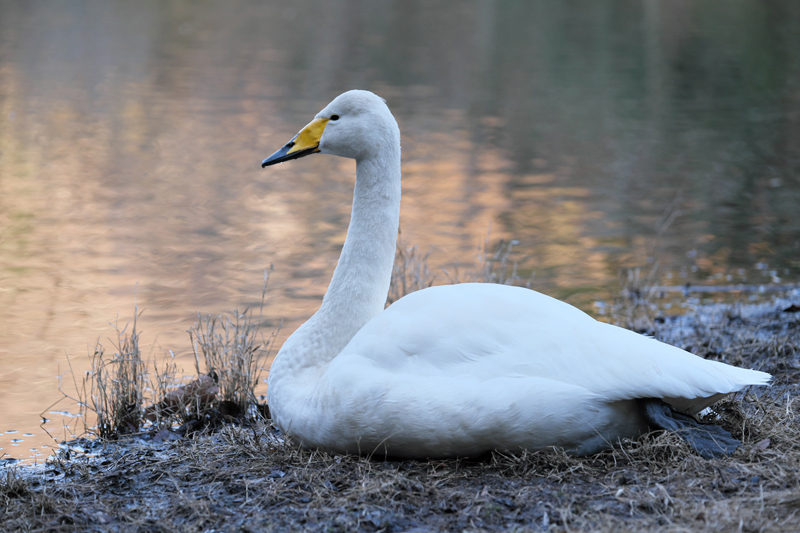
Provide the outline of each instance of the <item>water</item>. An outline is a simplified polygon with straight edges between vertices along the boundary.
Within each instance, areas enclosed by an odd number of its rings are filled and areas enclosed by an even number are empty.
[[[23,433],[0,435],[0,454],[26,458],[52,440],[39,428],[40,414],[53,419],[44,426],[56,438],[69,438],[79,420],[57,414],[77,410],[68,402],[50,407],[60,397],[58,375],[65,393],[74,394],[67,354],[79,381],[96,339],[110,349],[111,322],[130,322],[137,301],[146,354],[174,350],[182,368],[192,371],[187,334],[196,311],[216,313],[259,303],[264,268],[275,265],[265,309],[266,322],[287,335],[316,309],[337,258],[349,219],[354,163],[320,155],[261,171],[259,162],[283,144],[334,96],[349,88],[368,88],[386,97],[403,131],[404,191],[401,226],[403,241],[429,249],[432,270],[472,264],[483,241],[518,240],[514,255],[521,277],[534,276],[534,287],[587,309],[617,293],[621,268],[640,267],[662,285],[775,285],[797,282],[800,271],[800,4],[793,1],[721,1],[438,2],[334,1],[193,3],[167,2],[0,2],[0,414],[0,432],[13,428]]]

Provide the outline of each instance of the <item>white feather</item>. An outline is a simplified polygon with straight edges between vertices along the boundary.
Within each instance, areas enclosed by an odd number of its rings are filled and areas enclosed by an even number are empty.
[[[320,140],[320,152],[356,158],[357,174],[351,223],[338,265],[319,311],[285,342],[270,370],[268,396],[271,413],[278,426],[305,446],[338,452],[425,458],[474,455],[495,449],[515,450],[561,446],[576,454],[590,454],[613,445],[621,437],[635,437],[647,430],[634,401],[638,398],[661,398],[683,412],[696,413],[727,393],[770,382],[769,374],[708,361],[677,348],[594,319],[570,305],[528,289],[490,284],[464,284],[429,288],[408,295],[384,310],[396,243],[400,206],[400,134],[395,121],[383,100],[367,91],[347,91],[316,116],[341,118],[328,122]]]

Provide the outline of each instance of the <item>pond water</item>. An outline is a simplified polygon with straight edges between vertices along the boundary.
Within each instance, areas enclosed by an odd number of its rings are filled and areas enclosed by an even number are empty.
[[[74,410],[69,404],[49,405],[60,397],[57,377],[68,370],[67,354],[79,378],[97,339],[111,350],[112,322],[129,323],[137,303],[145,353],[159,356],[172,349],[181,367],[193,371],[187,332],[197,311],[217,313],[259,304],[264,269],[274,265],[264,311],[269,327],[284,323],[279,342],[317,309],[347,230],[355,163],[319,155],[262,171],[259,162],[283,144],[334,96],[350,88],[368,88],[386,98],[403,131],[404,187],[401,228],[403,242],[428,250],[432,272],[467,270],[484,242],[516,241],[513,257],[522,278],[533,276],[533,287],[587,309],[617,293],[622,269],[640,267],[659,284],[791,284],[800,277],[800,3],[790,0],[500,2],[491,0],[437,2],[360,0],[269,2],[0,1],[0,449],[0,455],[29,458],[51,442],[39,427],[40,413],[58,420],[46,426],[55,437],[69,436],[55,411]]]

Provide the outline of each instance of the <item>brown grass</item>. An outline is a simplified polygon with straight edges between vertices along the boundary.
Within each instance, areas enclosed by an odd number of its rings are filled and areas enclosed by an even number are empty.
[[[249,312],[240,313],[235,309],[232,315],[223,315],[215,316],[198,314],[198,320],[189,331],[196,362],[196,368],[198,376],[205,374],[213,377],[218,384],[217,401],[226,405],[226,410],[238,416],[251,416],[255,414],[252,410],[258,403],[255,393],[255,389],[260,380],[266,359],[272,347],[275,337],[275,332],[267,342],[261,337],[259,321],[255,321]],[[201,371],[201,366],[205,366],[205,372]]]
[[[387,304],[391,304],[407,294],[432,286],[435,281],[435,276],[430,273],[427,260],[431,251],[422,252],[418,246],[409,246],[401,242],[398,242],[392,273],[390,288],[388,293]]]
[[[68,359],[74,389],[74,393],[66,393],[63,383],[59,383],[59,389],[66,400],[74,402],[78,407],[80,418],[84,424],[84,431],[102,439],[111,439],[138,431],[142,417],[146,390],[148,386],[148,377],[139,347],[139,333],[137,329],[138,308],[135,308],[133,323],[129,333],[127,325],[120,328],[117,321],[114,325],[116,340],[108,339],[114,349],[112,356],[108,355],[102,342],[98,340],[90,357],[92,369],[84,375],[79,382]],[[156,372],[165,389],[171,385],[167,381],[169,372]]]
[[[115,351],[109,356],[101,341],[97,341],[91,356],[91,369],[78,381],[69,364],[74,392],[67,392],[64,382],[58,383],[63,399],[75,403],[84,425],[83,434],[107,441],[134,434],[158,434],[160,438],[170,438],[203,429],[210,430],[231,419],[243,421],[262,416],[268,412],[265,405],[259,405],[255,392],[278,331],[265,339],[260,327],[270,270],[265,272],[261,306],[257,316],[248,308],[243,313],[235,309],[232,314],[208,315],[198,314],[198,320],[188,331],[195,357],[196,376],[179,376],[171,352],[160,361],[155,358],[144,360],[139,348],[138,307],[134,313],[133,322],[121,328],[115,323],[116,340],[109,340]]]
[[[533,278],[523,279],[517,273],[517,263],[513,260],[514,248],[519,241],[500,241],[492,244],[488,234],[477,251],[475,263],[463,270],[457,267],[443,270],[443,281],[452,284],[470,282],[479,282],[523,286],[530,288]],[[432,286],[437,281],[437,277],[431,273],[427,263],[431,250],[423,251],[416,245],[410,246],[399,240],[396,252],[387,304],[391,304],[407,294]]]
[[[782,300],[768,306],[700,307],[681,317],[663,317],[649,309],[652,326],[649,333],[710,358],[765,370],[776,375],[774,387],[749,390],[718,403],[705,417],[727,429],[744,443],[730,458],[706,460],[696,455],[676,435],[659,431],[622,444],[620,448],[585,458],[572,458],[559,451],[491,455],[467,460],[386,462],[303,450],[284,439],[268,420],[245,416],[236,424],[216,424],[216,431],[188,432],[164,440],[163,431],[121,436],[111,443],[88,437],[75,442],[41,466],[8,468],[0,478],[0,531],[23,531],[651,531],[796,531],[800,518],[800,418],[797,375],[800,370],[800,317]],[[242,370],[261,368],[249,358],[270,343],[254,342],[257,321],[236,313],[232,317],[202,318],[191,334],[199,355],[209,352],[205,372],[225,366]],[[429,277],[419,265],[405,287],[425,286]],[[117,358],[130,353],[135,326],[126,342],[117,342]],[[162,400],[177,390],[168,376],[160,386]],[[402,260],[413,266],[417,249],[411,249]],[[230,387],[243,397],[253,401],[250,390]],[[218,358],[228,355],[238,359],[232,363]]]
[[[246,426],[226,425],[214,434],[169,443],[137,440],[107,444],[93,451],[95,455],[78,455],[54,461],[36,473],[9,470],[0,482],[0,525],[7,530],[56,531],[208,531],[557,531],[795,531],[800,510],[798,434],[794,395],[786,391],[773,399],[749,395],[729,403],[726,409],[754,408],[758,411],[757,432],[745,437],[745,445],[729,460],[705,460],[692,453],[679,438],[667,433],[652,434],[634,442],[625,442],[621,449],[586,458],[572,458],[559,451],[493,455],[477,460],[381,462],[304,450],[282,439],[267,420]]]

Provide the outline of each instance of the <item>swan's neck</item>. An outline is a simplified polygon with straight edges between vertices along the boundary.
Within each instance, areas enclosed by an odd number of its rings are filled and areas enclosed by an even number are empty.
[[[400,175],[398,158],[394,161],[373,159],[358,161],[357,166],[357,175],[351,219],[346,240],[338,263],[318,314],[323,315],[328,326],[339,328],[347,326],[339,335],[346,335],[348,341],[365,323],[384,309],[389,287],[396,246],[400,208]]]
[[[400,208],[400,149],[398,141],[391,149],[382,150],[377,156],[357,160],[357,174],[351,219],[343,250],[320,309],[287,340],[275,361],[297,369],[325,365],[337,356],[355,334],[371,319],[384,309],[390,282],[396,246]]]

